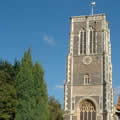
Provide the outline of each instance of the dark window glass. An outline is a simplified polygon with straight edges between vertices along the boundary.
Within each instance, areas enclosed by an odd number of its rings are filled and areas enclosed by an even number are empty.
[[[88,120],[91,120],[91,112],[88,112]]]
[[[80,120],[83,120],[83,112],[81,112],[80,115]]]
[[[93,35],[93,53],[95,53],[96,46],[95,35],[96,37],[96,32],[94,30]]]
[[[72,103],[72,110],[74,110],[74,103]]]
[[[84,32],[84,54],[86,54],[86,32]]]
[[[83,41],[82,43],[83,36],[83,32],[81,32],[80,43],[80,52],[82,55],[82,47]]]
[[[93,112],[92,115],[93,120],[96,120],[96,112]]]
[[[80,105],[80,120],[96,120],[96,112],[94,104],[90,101],[88,100],[83,101]]]
[[[90,31],[90,53],[92,53],[92,31]]]
[[[89,84],[89,75],[85,75],[84,78],[84,84],[87,85]]]
[[[84,120],[87,120],[87,112],[84,112]]]

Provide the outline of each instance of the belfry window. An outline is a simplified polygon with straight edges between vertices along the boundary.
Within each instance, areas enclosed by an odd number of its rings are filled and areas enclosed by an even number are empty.
[[[96,53],[96,33],[94,29],[92,27],[90,30],[90,53],[92,54]]]
[[[79,52],[77,53],[82,54],[86,54],[86,32],[83,28],[79,33],[79,48],[78,46],[79,50],[78,49]]]
[[[93,53],[97,52],[96,51],[96,40],[95,35],[96,37],[96,33],[97,32],[93,31]]]
[[[88,85],[90,81],[89,76],[87,73],[85,76],[84,74],[84,85]]]
[[[83,46],[83,34],[85,33],[81,32],[80,37],[81,35],[80,40],[80,54],[82,54]]]
[[[84,32],[84,54],[86,54],[86,32]]]
[[[90,53],[92,53],[92,43],[93,33],[92,35],[93,31],[90,31]]]

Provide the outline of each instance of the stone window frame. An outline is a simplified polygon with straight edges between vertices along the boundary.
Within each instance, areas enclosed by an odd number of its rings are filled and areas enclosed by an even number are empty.
[[[81,28],[81,30],[79,32],[78,38],[79,36],[78,45],[78,55],[81,55],[84,54],[82,55],[86,54],[86,47],[87,49],[86,45],[86,41],[87,43],[86,38],[86,29],[85,28]]]
[[[84,77],[84,85],[89,85],[90,81],[90,77],[89,74],[85,74]]]
[[[90,40],[90,45],[89,50],[90,48],[90,54],[95,54],[96,52],[96,32],[95,28],[91,27],[90,28],[89,30],[90,32],[89,36]]]
[[[79,104],[79,112],[78,112],[80,115],[77,120],[96,120],[96,109],[94,103],[92,103],[92,101],[88,100],[87,99],[81,102],[81,103]],[[83,115],[81,116],[81,115]],[[89,116],[90,115],[90,116]],[[90,117],[90,118],[89,118]]]

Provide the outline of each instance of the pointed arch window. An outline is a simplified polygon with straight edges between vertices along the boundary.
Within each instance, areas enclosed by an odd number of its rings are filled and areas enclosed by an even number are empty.
[[[86,33],[85,29],[82,28],[79,33],[79,48],[78,46],[79,50],[78,49],[79,53],[80,54],[86,54]]]
[[[80,106],[80,120],[96,120],[96,109],[94,104],[89,100],[83,100],[85,101],[81,102],[79,108]]]
[[[84,77],[84,85],[88,85],[90,82],[89,74],[85,74]]]
[[[95,28],[94,30],[91,26],[90,31],[90,53],[92,54],[96,53],[96,33]]]

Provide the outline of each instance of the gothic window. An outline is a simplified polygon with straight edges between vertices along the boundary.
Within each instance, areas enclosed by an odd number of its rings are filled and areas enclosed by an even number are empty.
[[[84,54],[86,54],[86,32],[84,32]]]
[[[79,45],[78,49],[79,47],[79,52],[77,53],[82,54],[86,54],[86,32],[83,28],[79,33]]]
[[[96,53],[96,33],[94,29],[92,28],[90,28],[90,52],[91,54]]]
[[[84,85],[88,85],[90,81],[89,76],[87,73],[85,76],[84,74]]]
[[[83,36],[83,32],[81,32],[80,37],[80,54],[82,54],[82,47],[83,41],[82,40]]]
[[[96,33],[97,32],[93,31],[93,53],[97,52],[95,51],[96,49],[96,41],[95,37]]]
[[[79,107],[80,109],[80,120],[96,120],[96,111],[95,106],[90,100],[86,100],[82,102],[81,102]]]
[[[83,38],[82,40],[83,36],[83,32],[81,32],[80,37],[81,35],[80,40],[80,54],[82,54],[83,44]]]
[[[90,31],[90,53],[92,53],[92,40],[93,36],[92,31]]]

